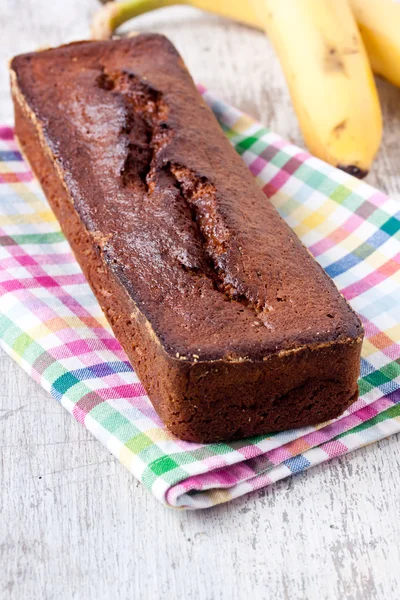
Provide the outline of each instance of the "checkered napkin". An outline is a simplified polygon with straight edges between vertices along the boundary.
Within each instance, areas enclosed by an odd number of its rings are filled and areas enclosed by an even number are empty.
[[[172,436],[165,428],[153,409],[144,389],[111,331],[37,183],[19,154],[11,128],[0,128],[0,342],[5,351],[82,423],[162,502],[169,506],[194,509],[209,507],[234,498],[325,461],[400,431],[400,223],[397,204],[378,191],[312,157],[202,90],[230,141],[243,158],[266,195],[310,250],[362,318],[366,333],[362,356],[359,400],[339,419],[321,425],[233,442],[204,445],[184,442]]]

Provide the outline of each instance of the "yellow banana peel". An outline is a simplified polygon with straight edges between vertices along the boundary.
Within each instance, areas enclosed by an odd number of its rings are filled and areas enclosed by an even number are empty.
[[[393,0],[350,0],[350,5],[360,30],[369,58],[373,71],[395,85],[400,87],[400,3]]]
[[[279,57],[288,85],[293,103],[306,144],[314,155],[359,177],[364,176],[369,169],[380,144],[382,132],[382,119],[379,101],[371,69],[356,23],[346,0],[252,0],[255,9]]]

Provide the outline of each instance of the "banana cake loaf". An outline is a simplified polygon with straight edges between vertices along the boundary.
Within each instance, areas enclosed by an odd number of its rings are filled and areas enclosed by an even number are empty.
[[[334,285],[257,186],[250,172],[224,135],[210,109],[206,106],[174,46],[162,35],[146,34],[115,41],[81,42],[15,57],[10,65],[16,132],[21,146],[109,322],[137,372],[155,408],[169,430],[182,439],[199,442],[214,442],[314,424],[339,416],[357,397],[360,353],[363,333],[361,323]]]

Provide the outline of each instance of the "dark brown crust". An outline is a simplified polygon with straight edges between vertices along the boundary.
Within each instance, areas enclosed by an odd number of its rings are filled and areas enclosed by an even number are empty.
[[[356,398],[362,331],[359,321],[328,279],[256,188],[247,170],[221,134],[209,111],[205,109],[172,46],[161,36],[140,36],[124,42],[121,52],[139,53],[149,72],[135,77],[134,85],[118,75],[102,81],[103,87],[116,86],[124,101],[128,85],[133,134],[121,173],[124,194],[128,185],[133,198],[161,193],[173,183],[181,211],[194,213],[194,223],[183,222],[189,238],[184,275],[180,271],[178,285],[187,282],[188,294],[198,285],[200,270],[202,290],[217,309],[224,295],[222,318],[214,320],[217,329],[211,343],[207,343],[207,335],[182,334],[181,317],[164,322],[154,307],[156,298],[145,298],[146,289],[126,271],[115,268],[109,258],[126,257],[126,248],[111,241],[106,220],[98,219],[88,196],[77,193],[73,170],[68,170],[68,134],[53,136],[62,121],[55,108],[56,127],[44,107],[45,87],[32,63],[41,59],[36,53],[19,57],[12,62],[16,129],[22,148],[33,168],[84,272],[110,323],[139,375],[158,413],[172,432],[184,439],[200,442],[225,440],[318,423],[337,416]],[[275,246],[279,254],[295,244],[297,263],[320,299],[318,317],[312,298],[305,297],[300,279],[296,288],[282,286],[306,317],[301,304],[307,304],[311,332],[290,326],[290,315],[286,314],[289,325],[280,330],[275,326],[286,322],[284,310],[275,322],[274,336],[266,326],[258,335],[253,332],[241,343],[237,323],[233,321],[227,307],[239,305],[242,326],[246,318],[260,321],[281,310],[282,299],[269,297],[264,288],[254,283],[251,268],[235,260],[239,251],[252,257],[255,248],[238,227],[237,214],[246,209],[241,198],[244,194],[246,202],[253,205],[267,231],[271,219],[277,234]],[[173,135],[179,125],[173,98],[168,92],[169,84],[144,57],[150,47],[163,55],[177,81],[176,88],[185,90],[195,104],[190,114],[202,125],[194,123],[188,135],[196,137],[207,126],[208,144],[213,144],[218,159],[215,174],[211,172],[201,151],[202,137],[193,151],[186,142],[187,159],[157,126],[164,119]],[[74,45],[74,52],[79,58],[81,49],[99,62],[99,50],[122,42]],[[60,64],[60,78],[63,72],[62,59],[71,58],[71,46],[51,50]],[[146,114],[136,100],[138,85],[141,99],[148,93],[148,76],[153,77],[150,100],[146,95]],[[230,176],[230,168],[241,176],[228,191],[223,179]],[[235,263],[244,268],[235,281],[229,275]],[[243,239],[241,249],[230,240],[232,231]],[[193,307],[205,319],[204,307],[199,303]],[[270,280],[276,279],[276,270],[270,265]],[[229,337],[229,331],[237,332],[235,344]],[[164,152],[163,165],[154,161]],[[221,208],[231,208],[230,220]],[[110,77],[102,64],[99,73]],[[149,147],[146,142],[150,132],[153,139]],[[195,251],[190,246],[190,235],[194,241]],[[245,222],[254,217],[249,210]],[[186,133],[178,129],[181,141]],[[231,245],[227,257],[226,244]]]

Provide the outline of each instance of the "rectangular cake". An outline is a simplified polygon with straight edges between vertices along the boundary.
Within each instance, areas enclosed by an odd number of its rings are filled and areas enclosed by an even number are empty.
[[[114,332],[143,383],[153,405],[170,431],[185,440],[210,443],[319,423],[338,416],[358,397],[357,381],[363,330],[358,318],[324,272],[260,190],[240,157],[236,154],[201,97],[176,49],[163,35],[145,34],[117,41],[81,42],[15,57],[10,65],[16,132],[20,144]]]

